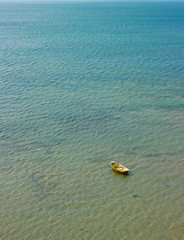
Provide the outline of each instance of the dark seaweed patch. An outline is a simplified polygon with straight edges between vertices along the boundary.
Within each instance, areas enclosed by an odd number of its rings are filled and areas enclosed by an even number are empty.
[[[80,231],[86,233],[90,232],[91,231],[81,228]]]
[[[29,174],[28,179],[34,189],[37,190],[35,189],[39,190],[43,189],[43,185],[39,182],[39,180],[35,175],[34,173],[30,175]]]
[[[136,198],[140,198],[141,197],[137,194],[132,194],[132,197]]]
[[[29,215],[24,213],[20,215],[22,216],[20,217],[25,218],[29,218],[31,216]]]

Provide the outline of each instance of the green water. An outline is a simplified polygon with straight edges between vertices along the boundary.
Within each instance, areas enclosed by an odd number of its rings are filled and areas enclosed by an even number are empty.
[[[183,213],[184,153],[184,73],[183,69],[184,55],[183,39],[184,35],[183,3],[86,3],[54,4],[4,4],[0,3],[0,126],[0,182],[1,196],[0,239],[6,240],[35,239],[71,240],[75,239],[116,240],[181,240],[184,235],[183,227],[184,221]],[[109,165],[110,161],[117,161],[130,168],[130,175],[124,176],[113,172]]]

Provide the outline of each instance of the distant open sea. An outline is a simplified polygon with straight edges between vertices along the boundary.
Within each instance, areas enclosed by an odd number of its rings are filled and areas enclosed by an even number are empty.
[[[161,3],[92,2],[90,3],[33,4],[19,3],[0,3],[0,182],[0,240],[158,240],[184,240],[184,86],[184,3],[169,2]],[[113,172],[109,165],[110,161],[118,161],[130,169],[130,175],[124,176]]]

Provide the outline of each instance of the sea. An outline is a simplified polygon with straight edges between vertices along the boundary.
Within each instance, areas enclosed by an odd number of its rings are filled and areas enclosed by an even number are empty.
[[[180,240],[184,239],[184,86],[184,2],[116,2],[10,3],[0,2],[0,186],[0,240]],[[130,169],[129,175],[125,176],[114,172],[110,166],[110,161],[117,161]]]

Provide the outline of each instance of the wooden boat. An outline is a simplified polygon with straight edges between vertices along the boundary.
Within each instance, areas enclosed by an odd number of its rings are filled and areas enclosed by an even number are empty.
[[[129,169],[122,165],[114,161],[113,161],[111,162],[110,163],[110,164],[113,170],[120,173],[124,174],[128,174],[129,170]]]

